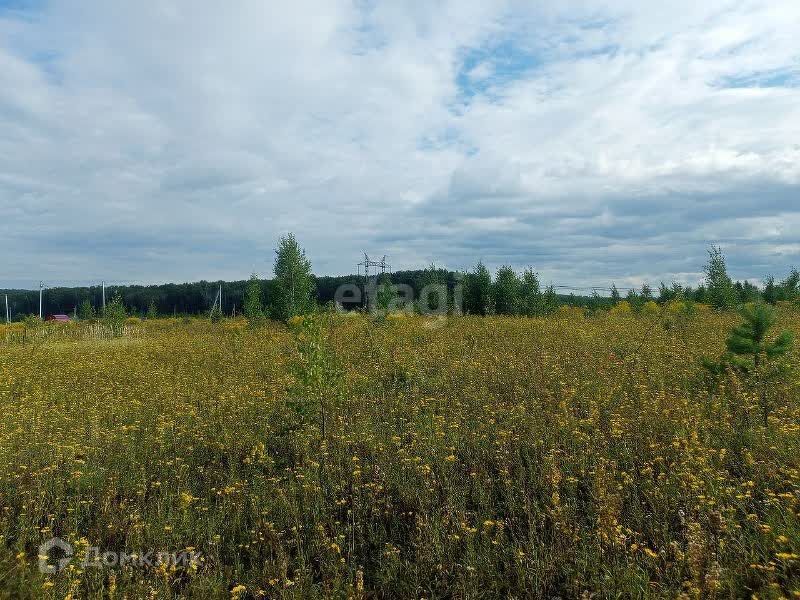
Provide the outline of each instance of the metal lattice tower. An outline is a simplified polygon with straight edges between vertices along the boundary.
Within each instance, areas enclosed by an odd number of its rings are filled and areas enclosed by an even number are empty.
[[[372,260],[366,252],[364,252],[364,261],[357,263],[359,277],[361,277],[361,268],[363,267],[364,271],[363,278],[363,298],[364,306],[370,308],[370,287],[369,283],[370,273],[370,267],[374,268],[374,273],[372,276],[375,281],[374,289],[377,289],[377,282],[379,271],[381,276],[385,275],[387,268],[391,276],[391,265],[387,263],[385,254],[380,260]]]

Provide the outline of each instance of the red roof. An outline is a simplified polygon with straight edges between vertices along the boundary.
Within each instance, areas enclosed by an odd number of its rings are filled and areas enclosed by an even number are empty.
[[[69,316],[61,314],[57,314],[59,315],[52,315],[48,316],[46,320],[51,321],[65,322],[69,322],[70,320]]]

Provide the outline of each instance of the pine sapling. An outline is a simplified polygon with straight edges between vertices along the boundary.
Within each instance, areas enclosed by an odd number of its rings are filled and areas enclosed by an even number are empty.
[[[768,425],[770,406],[767,396],[766,383],[776,375],[775,369],[767,369],[771,362],[786,355],[793,347],[793,337],[789,331],[783,331],[773,340],[767,339],[767,334],[776,321],[775,311],[764,303],[743,306],[741,312],[744,322],[734,328],[726,341],[726,352],[718,363],[704,359],[704,365],[712,374],[721,375],[729,368],[737,370],[753,381],[759,389],[759,400],[764,426]]]

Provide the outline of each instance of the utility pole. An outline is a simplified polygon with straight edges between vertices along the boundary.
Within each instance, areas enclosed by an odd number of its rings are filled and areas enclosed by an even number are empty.
[[[43,288],[44,284],[40,280],[40,284],[39,305],[39,319],[42,320],[43,316],[42,311],[43,313],[42,306]]]
[[[5,298],[6,318],[6,324],[10,323],[10,316],[8,300],[8,296],[9,295],[5,294]]]
[[[104,313],[106,306],[105,286],[105,282],[103,280],[102,285],[102,307],[103,313]]]
[[[213,316],[215,309],[219,306],[220,315],[222,312],[222,285],[220,282],[218,293],[215,297],[210,314],[210,316]]]

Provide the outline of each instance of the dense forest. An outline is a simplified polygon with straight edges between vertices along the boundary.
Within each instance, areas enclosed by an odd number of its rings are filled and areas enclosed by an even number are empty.
[[[106,286],[107,301],[118,293],[129,313],[144,315],[153,304],[160,315],[194,315],[209,312],[222,282],[224,313],[241,312],[248,280],[227,282],[205,281],[178,284]],[[87,287],[54,287],[45,289],[42,298],[44,315],[59,314],[73,315],[87,299],[96,310],[102,306],[102,286]],[[19,320],[39,312],[39,290],[0,290],[0,294],[7,294],[12,320]],[[363,284],[363,277],[351,276],[313,276],[318,304],[323,305],[333,301],[337,287],[346,284]],[[390,278],[394,284],[409,284],[417,292],[431,281],[431,270],[409,270],[395,272]],[[447,284],[452,291],[460,274],[441,269],[435,269],[435,279]],[[275,294],[273,279],[261,280],[262,297],[268,305]]]
[[[451,301],[457,286],[461,286],[464,312],[475,314],[546,314],[561,305],[581,307],[591,310],[607,308],[625,300],[635,311],[648,302],[666,303],[678,299],[726,308],[758,300],[773,304],[782,301],[796,301],[800,296],[800,273],[794,268],[783,281],[769,276],[760,288],[749,282],[733,281],[728,277],[724,257],[720,249],[712,247],[705,270],[706,277],[703,284],[693,287],[662,283],[655,289],[646,283],[638,289],[618,288],[613,282],[608,288],[598,289],[591,294],[565,294],[560,288],[541,286],[537,274],[530,269],[521,274],[506,266],[499,268],[494,275],[480,262],[471,272],[458,272],[432,266],[421,270],[404,270],[382,276],[380,284],[409,285],[416,300],[425,286],[446,285]],[[118,296],[129,315],[153,314],[173,316],[202,314],[210,311],[222,285],[222,313],[231,315],[243,312],[248,288],[256,280],[260,289],[258,294],[267,314],[275,313],[269,309],[281,295],[277,279],[253,279],[229,282],[205,281],[178,284],[106,286],[106,300]],[[63,314],[80,316],[81,306],[90,305],[95,312],[102,308],[102,286],[86,287],[54,287],[45,289],[42,298],[42,315]],[[348,284],[364,289],[364,276],[313,276],[309,272],[311,296],[319,307],[334,303],[337,289]],[[11,321],[18,321],[39,313],[39,290],[0,290],[0,294],[7,294]],[[305,260],[305,269],[310,269],[310,264],[292,236],[294,260]],[[345,308],[357,308],[361,304],[350,302]]]

